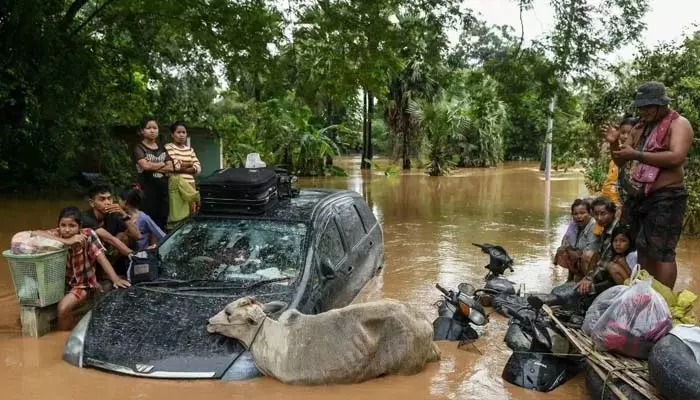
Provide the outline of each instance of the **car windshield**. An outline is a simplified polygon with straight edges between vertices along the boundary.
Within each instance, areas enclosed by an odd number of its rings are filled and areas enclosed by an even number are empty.
[[[238,281],[283,280],[288,277],[296,277],[298,272],[302,269],[306,251],[306,227],[305,223],[259,220],[223,219],[190,219],[161,244],[159,251],[162,262],[161,277],[168,279],[189,280],[201,280]]]

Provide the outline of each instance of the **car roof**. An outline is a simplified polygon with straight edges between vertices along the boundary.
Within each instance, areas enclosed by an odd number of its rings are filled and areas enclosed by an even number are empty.
[[[281,200],[278,205],[261,214],[252,215],[237,213],[200,213],[194,218],[220,218],[243,219],[259,219],[298,222],[311,222],[315,210],[324,205],[344,197],[360,197],[359,193],[349,190],[311,188],[309,189],[301,189],[298,196],[289,199]]]

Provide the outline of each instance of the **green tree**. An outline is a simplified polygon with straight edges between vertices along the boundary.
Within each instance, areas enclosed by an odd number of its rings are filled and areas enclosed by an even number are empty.
[[[393,156],[395,160],[399,158],[403,159],[403,169],[411,169],[411,159],[419,156],[419,150],[422,139],[421,132],[408,109],[410,102],[420,99],[430,100],[438,96],[442,88],[449,84],[450,77],[445,58],[448,48],[447,31],[455,27],[461,18],[469,20],[469,14],[463,15],[456,1],[442,0],[431,4],[431,8],[426,9],[426,4],[419,2],[409,3],[397,17],[400,41],[397,45],[398,55],[404,68],[393,73],[389,81],[386,117],[393,141]]]
[[[602,56],[611,52],[623,45],[635,41],[644,25],[642,19],[648,8],[648,0],[610,0],[596,3],[586,0],[550,0],[555,16],[555,26],[548,36],[545,46],[552,54],[556,77],[564,82],[568,79],[587,74],[592,68],[600,62]],[[549,110],[545,157],[545,176],[549,179],[552,156],[552,133],[557,100],[556,93],[551,99]],[[528,5],[530,0],[521,0],[521,4]]]
[[[262,65],[269,56],[268,42],[280,34],[279,14],[261,0],[242,2],[180,0],[146,1],[135,0],[69,1],[9,0],[0,5],[0,157],[4,162],[0,169],[8,179],[2,179],[1,188],[13,190],[30,187],[50,188],[64,185],[80,167],[84,158],[91,155],[85,144],[90,135],[108,135],[110,125],[135,123],[144,113],[162,112],[164,117],[177,114],[200,121],[203,115],[192,111],[193,99],[209,91],[209,87],[197,87],[192,83],[212,81],[216,65],[225,65],[230,72],[241,66]],[[174,85],[189,90],[188,100],[166,93]],[[184,74],[187,85],[176,83]]]
[[[616,79],[611,83],[604,82],[596,84],[587,102],[586,113],[586,120],[591,126],[596,127],[622,112],[630,111],[634,92],[639,85],[647,81],[660,81],[667,86],[669,94],[673,99],[672,106],[688,119],[696,131],[700,125],[700,74],[697,67],[700,63],[700,30],[686,37],[683,41],[675,43],[664,43],[652,49],[643,49],[637,57],[631,62],[616,66],[612,70]],[[689,193],[688,208],[685,224],[686,232],[695,234],[700,233],[700,148],[697,137],[685,165],[685,178]]]

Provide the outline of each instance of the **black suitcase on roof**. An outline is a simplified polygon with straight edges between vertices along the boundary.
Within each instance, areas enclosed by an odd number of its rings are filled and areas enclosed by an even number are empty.
[[[279,199],[277,190],[279,178],[277,172],[271,168],[227,168],[217,171],[199,183],[199,188],[201,199],[201,211],[212,212],[230,212],[248,214],[260,214],[273,207],[278,203]]]

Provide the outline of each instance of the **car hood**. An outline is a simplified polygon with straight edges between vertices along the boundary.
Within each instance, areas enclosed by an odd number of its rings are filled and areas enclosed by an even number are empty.
[[[108,293],[94,308],[85,339],[84,352],[84,364],[128,374],[156,377],[187,378],[220,378],[233,363],[245,350],[237,340],[206,332],[207,320],[220,311],[230,302],[245,295],[254,295],[262,302],[280,300],[289,303],[293,294],[293,286],[268,285],[257,289],[254,293],[231,290],[224,294],[200,293],[174,293],[162,288],[133,287]]]

